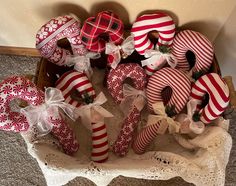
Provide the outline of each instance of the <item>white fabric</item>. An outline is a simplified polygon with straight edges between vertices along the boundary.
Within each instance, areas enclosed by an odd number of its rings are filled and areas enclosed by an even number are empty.
[[[115,45],[114,43],[110,42],[106,43],[106,46],[105,53],[109,55],[113,55],[113,61],[111,65],[111,66],[114,70],[120,62],[121,60],[121,56],[120,51],[121,49],[124,53],[124,54],[128,56],[132,54],[135,49],[134,46],[134,40],[132,35],[131,35],[124,40],[121,45]]]
[[[160,63],[163,63],[165,61],[169,64],[171,68],[175,68],[177,64],[177,61],[175,57],[170,53],[162,53],[158,48],[155,50],[151,50],[153,49],[147,50],[146,49],[144,56],[149,59],[143,60],[141,62],[142,66],[150,66],[152,65],[156,67],[160,67],[164,65]],[[160,59],[164,59],[164,61],[162,60]]]
[[[80,116],[83,124],[91,130],[90,125],[91,127],[91,122],[92,122],[96,123],[100,121],[92,121],[93,117],[92,112],[95,111],[101,115],[101,117],[105,118],[106,117],[112,117],[114,116],[100,105],[104,104],[107,100],[102,91],[94,100],[94,102],[87,105],[84,105],[76,109],[76,115]]]
[[[231,137],[226,130],[220,127],[207,127],[203,133],[192,139],[184,137],[180,135],[159,135],[150,146],[147,153],[140,155],[136,155],[131,149],[125,158],[119,158],[109,151],[109,160],[105,163],[100,164],[91,162],[89,159],[91,151],[91,134],[85,127],[76,121],[71,123],[80,143],[80,148],[73,158],[61,152],[59,146],[52,143],[57,141],[49,136],[48,139],[32,140],[29,134],[26,133],[22,134],[27,144],[29,153],[37,160],[42,171],[49,186],[54,186],[63,185],[78,176],[86,177],[99,186],[107,185],[112,179],[120,175],[131,177],[156,180],[166,180],[178,176],[182,177],[185,181],[193,183],[198,186],[223,186],[225,181],[225,169],[229,159],[229,156],[232,145],[232,141]],[[123,114],[117,105],[114,103],[112,98],[107,91],[102,85],[104,71],[95,70],[92,84],[101,86],[96,86],[97,91],[103,91],[108,100],[103,106],[116,116],[112,118],[105,118],[105,123],[108,123],[107,128],[109,143],[110,146],[115,141],[120,129],[120,123],[123,118]],[[145,125],[148,114],[146,110],[142,111],[142,119],[139,128]]]
[[[74,69],[79,72],[81,73],[85,73],[89,79],[91,79],[93,72],[92,67],[91,69],[90,59],[96,59],[100,58],[100,54],[99,53],[89,52],[83,56],[79,55],[70,55],[66,57],[66,65],[70,67],[70,66],[74,66]]]
[[[31,127],[35,127],[38,129],[39,135],[45,135],[49,133],[52,130],[53,126],[48,122],[48,118],[52,113],[56,116],[59,116],[59,112],[58,108],[61,108],[67,116],[68,116],[73,120],[75,120],[75,116],[74,114],[75,108],[72,106],[64,102],[64,98],[60,90],[52,87],[48,87],[45,91],[45,103],[41,105],[36,106],[30,105],[26,107],[21,109],[20,111],[26,116],[27,120],[31,126]]]
[[[146,103],[146,99],[145,92],[141,90],[138,90],[128,84],[124,84],[123,87],[123,95],[124,99],[122,100],[120,104],[120,108],[126,116],[129,112],[131,107],[132,109],[133,105],[140,111],[142,110]]]

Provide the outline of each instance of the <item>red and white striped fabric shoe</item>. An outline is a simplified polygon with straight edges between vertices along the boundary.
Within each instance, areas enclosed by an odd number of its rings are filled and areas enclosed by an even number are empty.
[[[166,106],[172,107],[174,106],[176,114],[180,112],[185,106],[189,98],[191,90],[191,83],[188,77],[182,72],[176,69],[173,69],[169,67],[166,67],[154,73],[150,78],[147,87],[147,91],[146,91],[148,102],[148,106],[150,110],[153,110],[152,105],[156,102],[160,101],[166,103]],[[167,98],[161,96],[166,96],[162,94],[163,90],[167,88],[171,88],[172,92],[168,90],[166,94]],[[167,103],[167,99],[169,99],[168,101]]]
[[[72,70],[65,73],[57,80],[56,84],[56,88],[58,88],[62,93],[65,99],[65,102],[74,106],[78,108],[79,106],[80,108],[81,103],[71,97],[72,92],[75,90],[78,92],[83,99],[85,94],[86,94],[94,99],[96,95],[95,91],[91,83],[86,75],[75,70]]]
[[[197,108],[200,109],[201,108],[201,104],[205,95],[208,94],[209,96],[209,101],[207,105],[199,111],[200,115],[200,120],[204,123],[209,123],[217,118],[224,112],[227,107],[229,103],[229,89],[227,85],[224,81],[218,74],[214,73],[210,73],[203,76],[198,79],[195,83],[192,88],[190,100],[195,100],[199,103],[198,104]]]
[[[164,13],[160,12],[152,14],[145,14],[137,18],[132,27],[131,32],[134,36],[134,40],[135,48],[140,55],[144,55],[149,58],[153,56],[147,56],[147,54],[145,54],[147,50],[152,50],[161,46],[163,46],[170,47],[173,41],[173,40],[175,33],[175,24],[172,18],[168,15]],[[148,75],[152,75],[157,69],[159,67],[164,65],[162,65],[165,61],[165,59],[159,56],[158,55],[158,59],[154,59],[154,61],[149,64],[146,64],[146,72]],[[157,46],[158,47],[155,47],[148,37],[148,33],[152,31],[157,31],[159,35]]]
[[[198,32],[190,30],[185,30],[180,32],[175,36],[172,47],[172,53],[177,60],[178,62],[176,68],[181,70],[188,71],[190,70],[190,66],[188,60],[187,62],[186,53],[189,51],[193,52],[195,56],[195,63],[192,69],[193,73],[202,71],[203,72],[208,72],[209,69],[213,61],[214,53],[213,45],[212,44],[205,36]]]

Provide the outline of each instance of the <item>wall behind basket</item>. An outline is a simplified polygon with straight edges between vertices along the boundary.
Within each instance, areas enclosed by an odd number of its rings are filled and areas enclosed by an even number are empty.
[[[236,34],[234,21],[236,17],[235,9],[236,5],[236,0],[164,0],[166,1],[160,0],[137,0],[133,1],[127,0],[112,0],[108,1],[100,0],[45,0],[34,1],[24,0],[19,1],[11,0],[1,1],[0,12],[0,19],[1,23],[0,28],[0,46],[7,46],[26,47],[35,48],[35,34],[42,25],[51,18],[57,16],[71,12],[78,16],[83,20],[84,20],[91,15],[93,15],[102,10],[112,10],[118,14],[124,22],[126,26],[132,24],[136,17],[141,13],[147,10],[150,12],[157,10],[164,10],[171,14],[179,27],[194,29],[206,35],[211,41],[215,41],[217,56],[220,62],[223,73],[232,75],[236,66],[234,50],[235,52]],[[234,64],[232,69],[232,63]]]

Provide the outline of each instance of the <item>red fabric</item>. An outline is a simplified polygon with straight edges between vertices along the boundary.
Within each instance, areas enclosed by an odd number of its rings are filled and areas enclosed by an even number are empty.
[[[28,104],[36,106],[40,105],[44,103],[44,93],[36,87],[36,85],[31,82],[27,79],[23,77],[18,76],[14,76],[6,79],[1,82],[0,87],[0,129],[3,130],[17,132],[25,131],[29,130],[29,124],[26,118],[23,114],[11,111],[9,104],[13,100],[18,98],[27,101]],[[52,134],[58,139],[64,150],[68,154],[72,154],[78,150],[79,146],[74,134],[70,127],[64,121],[61,116],[54,116],[53,113],[48,113],[51,115],[47,118],[48,124],[53,125]],[[32,126],[35,127],[37,126]]]
[[[94,89],[91,83],[87,77],[84,73],[81,73],[75,70],[72,70],[65,73],[57,80],[56,84],[56,88],[58,88],[62,93],[65,99],[65,102],[70,104],[76,107],[80,107],[82,105],[79,102],[71,98],[71,95],[74,90],[78,90],[76,91],[80,94],[84,94],[82,93],[87,92],[89,96],[95,98],[96,94]]]
[[[150,110],[152,110],[152,104],[153,104],[158,101],[164,101],[164,99],[166,103],[166,98],[163,99],[162,94],[163,89],[167,88],[165,87],[169,87],[172,89],[172,93],[168,90],[169,93],[167,93],[168,99],[171,94],[171,96],[166,106],[175,106],[175,110],[178,114],[185,106],[189,98],[191,90],[191,83],[188,77],[182,72],[176,69],[173,69],[169,67],[166,67],[154,73],[150,78],[147,87],[147,92],[146,90],[148,101],[148,105]]]
[[[186,55],[187,51],[191,51],[195,54],[195,58],[196,58],[195,64],[192,68],[193,72],[197,72],[201,71],[208,72],[209,69],[213,61],[214,52],[212,43],[203,35],[201,33],[190,30],[185,30],[180,32],[175,36],[172,47],[172,53],[178,61],[178,63],[176,67],[177,69],[181,69],[186,71],[190,70],[190,66],[188,61],[187,60]]]
[[[107,126],[103,123],[105,122],[100,122],[96,123],[92,123],[92,150],[91,157],[92,161],[100,163],[105,162],[108,158],[108,152],[109,148],[108,141],[108,137],[106,127]]]
[[[190,100],[196,100],[198,103],[198,108],[200,108],[204,95],[207,94],[209,95],[209,101],[207,105],[203,108],[200,111],[201,115],[200,117],[201,121],[205,123],[209,123],[220,116],[225,110],[227,107],[229,103],[229,91],[228,87],[224,81],[218,74],[214,73],[210,73],[199,78],[195,83],[192,88]]]
[[[123,40],[123,36],[124,28],[123,22],[118,18],[118,16],[111,12],[107,11],[103,11],[98,14],[97,17],[91,17],[89,18],[85,21],[81,30],[80,37],[82,42],[86,47],[88,49],[95,52],[101,52],[105,50],[105,40],[101,38],[102,33],[103,34],[107,34],[109,38],[109,42],[112,42],[116,44],[120,44]]]
[[[152,31],[158,31],[159,35],[158,41],[157,45],[159,46],[162,45],[171,46],[174,37],[175,31],[175,24],[171,17],[168,15],[164,13],[160,12],[153,14],[146,14],[139,17],[136,20],[132,27],[131,31],[134,36],[135,49],[136,49],[139,54],[144,55],[145,51],[145,50],[154,48],[154,44],[150,41],[148,37],[148,33]]]
[[[36,47],[39,51],[42,56],[47,59],[51,62],[61,66],[65,64],[67,55],[70,55],[70,52],[68,50],[58,47],[57,42],[59,40],[65,38],[67,38],[71,45],[72,50],[74,55],[75,54],[84,55],[87,51],[83,45],[82,44],[80,40],[79,33],[80,35],[80,21],[75,19],[70,16],[66,15],[64,16],[53,18],[50,20],[40,28],[36,35]]]

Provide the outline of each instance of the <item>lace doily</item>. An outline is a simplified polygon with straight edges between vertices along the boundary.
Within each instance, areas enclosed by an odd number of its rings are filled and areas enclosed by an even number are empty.
[[[177,176],[182,177],[185,181],[193,183],[200,186],[223,186],[225,181],[225,171],[229,158],[230,151],[232,146],[232,141],[231,137],[225,129],[215,126],[207,127],[205,131],[200,135],[191,139],[178,135],[162,135],[158,136],[148,149],[149,151],[142,155],[137,155],[130,149],[128,155],[123,158],[116,157],[111,151],[109,154],[109,160],[105,163],[99,164],[90,161],[91,143],[91,135],[87,129],[77,121],[76,123],[71,123],[74,131],[76,131],[76,136],[80,143],[80,148],[77,154],[73,157],[67,155],[63,153],[57,141],[49,135],[43,138],[37,139],[28,133],[21,133],[27,144],[29,153],[36,159],[44,175],[48,185],[62,185],[79,176],[87,178],[99,185],[103,186],[108,184],[114,178],[120,175],[137,178],[157,180],[166,180]],[[111,118],[107,118],[105,122],[107,126],[110,145],[111,146],[115,140],[121,127],[120,125],[123,118],[122,113],[112,100],[105,88],[103,91],[106,95],[109,101],[103,106],[117,117],[115,120]],[[97,93],[102,90],[103,71],[94,70],[93,83]],[[147,113],[144,110],[140,127],[144,124]]]

